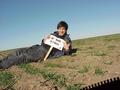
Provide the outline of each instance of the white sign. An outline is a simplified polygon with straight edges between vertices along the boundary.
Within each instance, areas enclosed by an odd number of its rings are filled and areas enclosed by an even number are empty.
[[[62,50],[64,46],[64,44],[62,43],[66,42],[62,39],[55,37],[57,36],[50,35],[50,38],[45,40],[45,44],[49,45],[57,49]]]

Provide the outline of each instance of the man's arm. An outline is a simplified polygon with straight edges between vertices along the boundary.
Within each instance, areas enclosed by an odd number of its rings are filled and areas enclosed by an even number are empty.
[[[65,41],[64,43],[64,47],[65,51],[68,51],[70,48],[70,42],[68,45]]]
[[[65,39],[64,47],[64,51],[65,55],[69,55],[72,49],[72,42],[70,36],[69,38],[69,33],[68,36],[67,34],[65,38],[64,41]]]
[[[43,39],[43,43],[45,43],[46,40],[50,38],[50,35],[49,35]]]

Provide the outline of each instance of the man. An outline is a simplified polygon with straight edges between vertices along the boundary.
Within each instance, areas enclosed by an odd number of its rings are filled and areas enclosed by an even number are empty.
[[[13,53],[2,60],[0,60],[0,69],[6,69],[12,66],[13,65],[21,64],[22,63],[37,62],[39,59],[40,61],[43,60],[50,47],[51,46],[49,46],[44,43],[46,39],[47,40],[49,38],[49,34],[47,37],[43,39],[41,45],[37,45],[31,46],[33,47],[19,49],[17,50]],[[49,57],[49,58],[58,57],[65,55],[69,55],[70,53],[71,48],[72,50],[72,44],[71,40],[69,36],[69,34],[67,34],[68,26],[68,24],[64,21],[60,21],[57,26],[57,31],[53,33],[50,34],[53,35],[64,40],[65,41],[64,43],[64,47],[62,51],[59,50],[54,48],[53,49],[50,54]]]

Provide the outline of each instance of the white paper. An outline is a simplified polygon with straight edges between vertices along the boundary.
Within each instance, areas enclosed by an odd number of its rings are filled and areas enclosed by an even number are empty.
[[[64,40],[56,37],[57,36],[50,35],[50,38],[45,40],[45,44],[49,45],[57,49],[62,50],[64,46],[64,42],[66,42]]]

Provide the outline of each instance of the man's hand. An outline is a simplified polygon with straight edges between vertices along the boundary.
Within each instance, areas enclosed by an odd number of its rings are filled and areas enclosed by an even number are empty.
[[[68,51],[70,46],[71,45],[66,43],[66,42],[62,42],[64,43],[64,47],[65,51]]]
[[[50,35],[49,35],[42,40],[44,40],[44,44],[46,40],[50,38]]]

